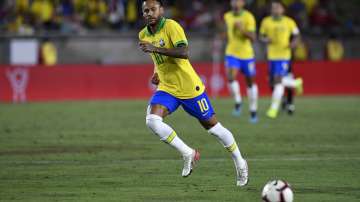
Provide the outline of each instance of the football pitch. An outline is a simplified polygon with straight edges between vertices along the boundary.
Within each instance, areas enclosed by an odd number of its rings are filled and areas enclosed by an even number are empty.
[[[181,178],[182,160],[177,153],[148,130],[145,125],[145,111],[147,101],[112,101],[37,103],[16,105],[0,104],[0,201],[121,201],[231,201],[254,202],[261,201],[260,195],[263,184],[272,179],[284,179],[292,185],[296,202],[319,202],[360,201],[360,97],[342,97],[304,97],[296,100],[297,110],[293,118],[283,113],[275,120],[269,120],[264,115],[270,100],[262,99],[259,104],[260,122],[255,125],[248,123],[247,103],[244,104],[243,116],[239,118],[231,117],[232,103],[230,99],[213,100],[213,104],[221,123],[232,131],[240,145],[241,151],[248,160],[250,172],[250,182],[246,188],[236,188],[234,167],[230,156],[216,139],[203,130],[197,122],[180,109],[166,120],[189,145],[199,149],[202,155],[199,163],[191,176],[187,178]]]

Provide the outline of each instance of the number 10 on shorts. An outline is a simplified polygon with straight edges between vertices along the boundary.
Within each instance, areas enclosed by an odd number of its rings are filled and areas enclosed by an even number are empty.
[[[202,113],[203,113],[209,110],[209,106],[206,99],[205,98],[201,98],[203,99],[197,101],[198,104]]]

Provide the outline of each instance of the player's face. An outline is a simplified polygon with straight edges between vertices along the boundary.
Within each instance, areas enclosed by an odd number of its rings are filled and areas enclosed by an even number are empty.
[[[271,14],[275,16],[279,16],[283,15],[284,11],[284,8],[282,4],[280,3],[275,2],[271,4]]]
[[[242,9],[245,5],[245,0],[231,0],[231,7],[235,10],[237,10]]]
[[[147,24],[150,25],[156,25],[160,18],[163,14],[163,7],[155,0],[146,0],[148,1],[144,1],[142,8],[143,13],[143,17],[145,18]]]

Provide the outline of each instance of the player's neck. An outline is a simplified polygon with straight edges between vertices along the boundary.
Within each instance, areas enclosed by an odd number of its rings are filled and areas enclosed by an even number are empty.
[[[245,8],[240,8],[236,9],[233,9],[234,16],[235,15],[241,15],[243,13],[244,9]]]
[[[272,18],[275,20],[281,20],[283,16],[284,15],[272,15]]]
[[[163,20],[163,17],[159,17],[159,18],[156,23],[152,25],[148,25],[152,34],[155,34],[157,31],[160,25],[162,20]]]

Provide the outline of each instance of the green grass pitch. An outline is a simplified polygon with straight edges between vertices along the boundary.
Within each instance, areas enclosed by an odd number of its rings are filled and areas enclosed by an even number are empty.
[[[234,118],[230,115],[233,105],[230,99],[212,101],[220,121],[233,132],[240,145],[242,152],[248,160],[250,171],[250,184],[245,188],[235,187],[235,175],[231,157],[213,137],[200,127],[196,120],[188,116],[180,109],[166,120],[188,144],[201,150],[202,158],[190,178],[181,178],[182,160],[176,152],[153,135],[145,126],[145,115],[146,101],[67,102],[55,103],[39,103],[16,105],[0,104],[0,201],[75,201],[79,202],[101,201],[232,201],[253,202],[260,201],[260,193],[263,186],[269,179],[285,179],[293,186],[296,202],[319,202],[360,201],[360,97],[307,97],[297,99],[297,112],[292,118],[284,113],[275,120],[270,120],[263,116],[270,101],[264,98],[260,102],[260,122],[254,126],[248,123],[247,105],[245,102],[242,117]]]

